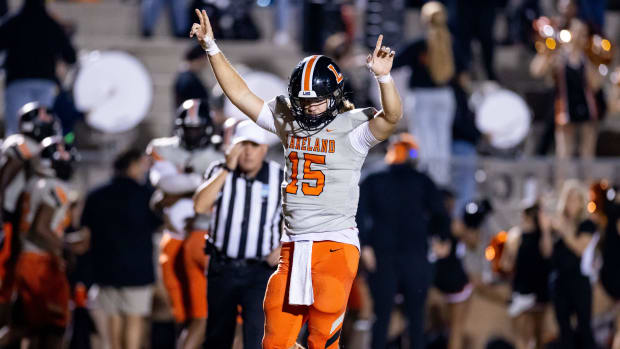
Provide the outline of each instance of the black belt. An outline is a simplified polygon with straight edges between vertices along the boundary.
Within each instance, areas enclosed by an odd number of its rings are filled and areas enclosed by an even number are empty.
[[[213,245],[211,241],[207,240],[206,242],[205,251],[207,255],[211,255],[210,263],[213,264],[223,265],[235,267],[244,267],[263,264],[268,267],[270,267],[266,261],[261,259],[250,258],[244,259],[237,259],[229,257],[220,251]]]
[[[265,261],[264,260],[254,259],[235,259],[227,257],[221,256],[217,259],[216,263],[218,263],[230,266],[237,267],[245,267],[265,263],[265,265],[267,265]]]

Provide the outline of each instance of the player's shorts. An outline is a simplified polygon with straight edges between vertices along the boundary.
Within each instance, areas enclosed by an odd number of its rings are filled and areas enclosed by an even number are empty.
[[[12,300],[15,289],[15,270],[14,263],[12,263],[13,235],[12,225],[9,223],[5,223],[3,232],[4,232],[3,240],[0,249],[0,303],[8,303]]]
[[[150,315],[152,310],[153,288],[152,284],[142,286],[118,287],[102,286],[96,296],[96,302],[107,315],[121,315],[146,316]]]
[[[25,322],[32,328],[42,328],[52,326],[64,328],[68,324],[69,311],[70,287],[60,258],[46,253],[22,252],[19,258],[16,268],[16,279],[17,291],[23,307]]]
[[[207,280],[205,274],[207,258],[204,252],[205,244],[205,231],[196,231],[189,234],[186,238],[183,244],[183,255],[186,278],[189,282],[186,288],[187,304],[186,312],[188,317],[192,319],[207,319]]]
[[[168,293],[174,318],[177,323],[183,323],[189,319],[203,319],[207,317],[206,282],[205,270],[206,258],[204,252],[204,232],[194,232],[189,234],[185,240],[179,240],[165,233],[161,243],[160,263],[162,270],[162,276],[164,285]]]
[[[313,242],[312,251],[312,280],[314,296],[314,302],[311,306],[293,305],[288,304],[289,269],[292,263],[293,243],[283,243],[280,260],[277,271],[273,274],[269,280],[263,306],[266,318],[265,329],[265,335],[263,339],[263,349],[290,348],[295,342],[303,323],[307,321],[310,333],[308,339],[308,349],[334,349],[339,347],[339,341],[346,308],[352,284],[357,272],[359,257],[359,250],[353,245],[329,241]]]

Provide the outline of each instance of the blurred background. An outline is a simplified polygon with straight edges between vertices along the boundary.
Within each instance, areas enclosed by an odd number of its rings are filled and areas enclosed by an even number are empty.
[[[499,265],[511,228],[522,225],[524,209],[539,201],[541,211],[553,211],[566,179],[577,179],[585,187],[603,179],[607,190],[620,180],[620,0],[442,0],[441,14],[421,12],[424,0],[68,0],[45,1],[48,13],[61,24],[75,51],[74,59],[59,59],[54,78],[54,110],[62,121],[64,137],[79,149],[81,159],[72,182],[82,195],[110,178],[115,156],[131,148],[144,149],[152,139],[172,135],[177,106],[189,98],[208,98],[214,122],[225,140],[226,120],[246,118],[229,102],[218,87],[204,54],[188,36],[195,8],[207,9],[218,45],[256,93],[267,100],[286,92],[289,74],[300,59],[313,53],[331,56],[344,72],[348,96],[358,107],[380,107],[376,85],[364,63],[379,34],[384,34],[384,44],[397,51],[393,75],[403,99],[405,111],[399,130],[415,136],[415,152],[409,155],[420,171],[427,173],[438,187],[449,189],[454,197],[453,216],[456,222],[475,215],[478,220],[467,227],[475,233],[462,252],[463,267],[475,289],[461,318],[463,348],[509,348],[518,346],[513,316],[508,313],[515,274]],[[611,349],[619,306],[597,281],[592,282],[592,327],[597,346]],[[447,348],[450,332],[450,310],[440,291],[429,289],[424,327],[429,348]],[[369,348],[372,317],[372,298],[367,286],[360,285],[345,348]],[[397,296],[389,332],[389,348],[409,348],[403,297]],[[559,332],[550,304],[546,302],[541,337],[545,345],[558,339]],[[372,149],[363,168],[363,176],[383,168],[388,141]],[[14,132],[15,119],[7,116],[13,95],[5,90],[0,99],[6,136]],[[149,318],[150,323],[172,321],[164,296]],[[7,18],[20,12],[23,0],[3,0],[0,9]],[[26,43],[35,55],[40,44],[36,26]],[[272,144],[268,158],[282,163],[281,145]],[[17,81],[6,68],[0,75],[6,86]],[[543,348],[542,343],[528,342],[518,348]],[[145,347],[171,347],[160,343],[145,341]],[[0,29],[0,47],[10,40]]]

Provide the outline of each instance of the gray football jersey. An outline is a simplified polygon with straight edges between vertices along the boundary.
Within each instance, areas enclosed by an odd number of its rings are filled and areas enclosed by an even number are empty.
[[[357,228],[355,218],[358,204],[360,171],[366,156],[353,148],[349,139],[349,133],[372,118],[374,113],[374,108],[358,109],[340,114],[330,123],[319,131],[310,132],[302,130],[291,114],[288,100],[281,96],[267,103],[274,116],[275,131],[283,143],[286,166],[285,179],[282,184],[282,199],[285,229],[288,234],[295,235],[338,231]]]
[[[223,155],[212,147],[190,151],[185,149],[181,146],[179,137],[178,136],[153,139],[147,147],[147,154],[151,156],[155,161],[168,161],[174,165],[179,173],[183,173],[188,170],[202,176],[214,161],[222,159]],[[207,230],[210,222],[208,215],[196,215],[193,225],[194,229],[201,230]]]
[[[183,148],[180,144],[180,139],[175,136],[171,137],[165,137],[153,139],[147,147],[147,154],[157,160],[169,161],[176,166],[179,173],[183,173],[188,168],[193,172],[202,175],[209,167],[212,162],[223,158],[222,154],[210,146],[206,148],[190,151]]]

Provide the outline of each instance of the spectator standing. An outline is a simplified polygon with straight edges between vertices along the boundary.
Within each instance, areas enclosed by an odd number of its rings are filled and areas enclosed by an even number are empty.
[[[548,284],[549,280],[550,264],[549,258],[543,257],[540,204],[536,202],[527,204],[522,213],[522,221],[519,225],[511,229],[501,259],[502,267],[513,272],[511,304],[508,309],[508,314],[512,319],[515,336],[515,345],[517,349],[525,349],[530,348],[533,339],[537,348],[544,348],[544,320],[549,300],[549,289]]]
[[[620,304],[620,278],[618,278],[618,270],[620,270],[620,198],[615,189],[611,187],[607,181],[603,180],[593,184],[590,188],[592,202],[596,205],[594,214],[595,220],[603,233],[601,238],[602,266],[600,271],[600,275],[601,284],[608,296],[612,298],[616,304]],[[620,349],[620,309],[616,309],[615,333],[611,349]]]
[[[142,33],[143,37],[151,37],[164,3],[169,7],[171,22],[174,36],[181,38],[186,38],[189,25],[189,21],[186,3],[186,1],[180,0],[142,0],[141,7]]]
[[[56,66],[58,59],[70,64],[76,63],[76,53],[63,29],[59,23],[50,16],[46,10],[44,0],[26,0],[20,12],[10,18],[0,26],[0,50],[6,51],[7,55],[5,63],[6,77],[5,100],[5,136],[18,133],[17,110],[27,103],[37,101],[47,107],[52,107],[58,88],[58,83],[56,75]],[[37,38],[36,45],[32,43],[33,38]]]
[[[455,0],[446,0],[445,3],[448,8],[450,28],[456,39],[456,43],[457,51],[462,58],[466,67],[470,67],[473,57],[471,44],[473,40],[477,40],[480,44],[483,58],[483,64],[486,74],[487,80],[498,80],[494,68],[495,41],[493,37],[496,14],[496,8],[498,1],[494,0],[471,0],[467,1]]]
[[[410,67],[412,71],[405,105],[408,110],[408,127],[420,145],[420,164],[427,169],[434,182],[440,185],[449,185],[450,175],[449,171],[452,137],[451,133],[455,109],[455,96],[449,84],[453,79],[457,70],[452,45],[452,39],[446,23],[446,14],[444,6],[440,2],[432,1],[427,3],[422,7],[421,14],[422,19],[428,30],[426,36],[409,44],[398,52],[394,60],[394,69],[404,66]]]
[[[387,342],[388,328],[396,294],[400,287],[405,299],[405,313],[409,321],[410,342],[412,348],[424,348],[424,309],[427,293],[433,278],[431,265],[428,259],[428,242],[432,233],[436,233],[445,241],[449,235],[450,220],[440,194],[432,180],[426,175],[416,170],[408,160],[410,152],[415,152],[416,146],[410,135],[404,134],[399,136],[390,146],[386,156],[388,167],[384,170],[369,175],[360,185],[360,198],[357,215],[361,244],[361,259],[369,273],[368,281],[374,304],[375,321],[373,325],[371,349],[385,349]]]
[[[208,100],[208,92],[200,77],[200,73],[207,67],[208,59],[207,61],[206,52],[198,45],[193,46],[185,53],[184,60],[181,70],[176,76],[174,84],[174,90],[175,106],[178,108],[185,100],[195,99]]]
[[[450,331],[450,335],[447,349],[460,349],[464,347],[465,330],[465,326],[470,307],[470,300],[474,288],[464,268],[462,260],[466,252],[466,246],[460,239],[464,231],[464,225],[459,221],[450,223],[450,234],[448,238],[444,240],[436,239],[432,240],[433,254],[436,259],[435,266],[434,285],[442,294],[443,301],[446,305],[448,312],[448,316],[447,323]],[[441,193],[447,213],[454,212],[455,197],[450,191],[443,189]]]
[[[475,124],[475,116],[468,105],[470,85],[470,77],[468,73],[463,72],[453,81],[452,86],[456,102],[456,108],[452,128],[452,154],[451,182],[456,194],[453,212],[450,213],[455,217],[463,212],[466,203],[476,199],[477,185],[475,175],[478,165],[478,160],[477,145],[481,137],[481,133],[477,128]]]
[[[146,185],[146,174],[149,168],[149,159],[139,150],[129,150],[118,157],[114,163],[115,176],[110,182],[94,190],[87,196],[82,217],[82,225],[90,228],[92,233],[90,254],[93,265],[93,282],[99,286],[99,292],[96,299],[107,318],[107,333],[112,349],[140,349],[144,331],[143,319],[151,313],[152,287],[154,280],[153,242],[152,235],[162,222],[159,217],[154,215],[149,205],[153,189]]]
[[[573,180],[569,180],[564,183],[560,196],[557,215],[550,220],[546,218],[541,223],[542,234],[543,256],[551,256],[550,296],[553,303],[560,334],[560,347],[564,349],[571,349],[575,348],[592,349],[596,348],[591,325],[592,313],[592,290],[590,278],[592,274],[594,247],[598,240],[597,228],[594,222],[588,218],[586,207],[588,196],[581,183]],[[577,324],[575,328],[571,319],[576,314]]]
[[[249,120],[245,120],[236,125],[233,135],[232,146],[224,161],[217,161],[207,172],[207,181],[199,188],[195,197],[195,212],[204,214],[212,211],[212,228],[207,248],[211,257],[207,274],[208,282],[207,301],[210,315],[207,320],[206,343],[210,348],[232,348],[239,304],[242,308],[243,328],[243,348],[248,349],[260,349],[264,331],[263,300],[268,281],[280,256],[281,220],[281,184],[283,180],[283,169],[277,163],[264,161],[268,149],[267,133]]]
[[[555,125],[556,153],[559,159],[571,158],[574,152],[576,132],[580,133],[579,155],[583,158],[590,159],[594,157],[596,148],[598,120],[602,117],[596,98],[596,93],[601,89],[602,78],[587,58],[584,51],[588,41],[588,30],[584,23],[576,19],[572,19],[570,23],[570,31],[572,35],[570,42],[561,45],[559,50],[552,51],[548,50],[538,53],[531,63],[530,69],[533,76],[538,77],[548,75],[552,76],[555,84]]]

